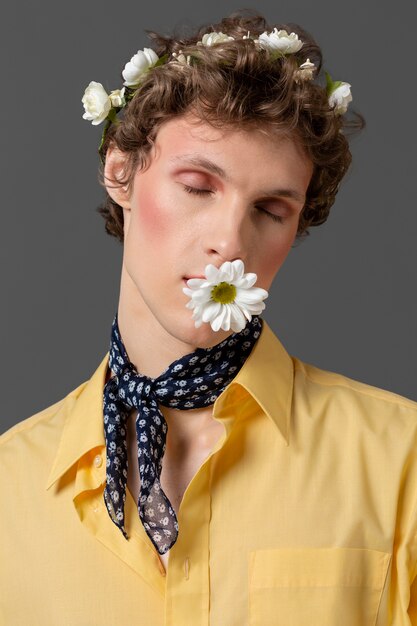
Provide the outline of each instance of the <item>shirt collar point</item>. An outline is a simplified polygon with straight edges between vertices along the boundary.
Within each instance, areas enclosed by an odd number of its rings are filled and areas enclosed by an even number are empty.
[[[94,448],[105,448],[102,408],[102,396],[108,367],[109,353],[108,351],[90,379],[83,383],[66,397],[61,410],[65,411],[64,422],[59,446],[45,486],[46,491],[50,489],[80,458]],[[80,433],[84,434],[80,438]]]

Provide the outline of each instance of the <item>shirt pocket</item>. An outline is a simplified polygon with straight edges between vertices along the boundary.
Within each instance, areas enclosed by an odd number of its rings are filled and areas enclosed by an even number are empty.
[[[250,551],[249,556],[249,626],[374,626],[383,589],[392,553],[363,548],[330,547],[328,548],[298,548],[294,549],[280,548]]]

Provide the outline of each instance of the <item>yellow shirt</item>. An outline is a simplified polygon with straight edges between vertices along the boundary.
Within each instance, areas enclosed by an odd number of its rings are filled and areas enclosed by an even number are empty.
[[[290,356],[264,320],[264,330],[242,369],[213,405],[213,416],[224,424],[225,432],[193,477],[184,494],[178,514],[179,536],[170,553],[167,575],[141,523],[133,497],[126,493],[126,540],[109,517],[103,499],[106,468],[102,405],[103,388],[108,366],[108,352],[91,378],[52,406],[17,424],[0,437],[0,622],[2,626],[400,626],[417,625],[417,402],[318,368]]]

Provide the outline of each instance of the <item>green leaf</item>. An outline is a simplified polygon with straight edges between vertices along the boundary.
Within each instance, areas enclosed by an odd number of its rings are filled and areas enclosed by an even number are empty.
[[[116,121],[116,117],[117,115],[116,110],[115,108],[111,108],[108,114],[106,119],[111,121],[110,122],[110,123]]]
[[[124,94],[124,96],[126,104],[133,98],[135,91],[134,89],[130,88],[126,88]]]
[[[333,81],[330,76],[330,74],[326,71],[325,70],[326,80],[326,91],[328,96],[330,96],[342,83],[342,81]]]
[[[98,148],[99,153],[103,145],[106,134],[107,131],[112,122],[111,121],[111,120],[107,118],[106,121],[105,125],[103,129],[100,144]]]
[[[161,65],[165,63],[170,55],[166,54],[164,55],[158,59],[158,61],[151,67],[156,67]]]
[[[329,73],[326,71],[325,70],[326,82],[326,89],[327,95],[330,95],[333,90],[333,82],[331,78]]]

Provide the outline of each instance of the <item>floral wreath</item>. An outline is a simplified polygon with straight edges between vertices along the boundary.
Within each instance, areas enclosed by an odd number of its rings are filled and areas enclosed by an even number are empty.
[[[107,130],[112,123],[117,121],[117,114],[133,97],[136,91],[140,86],[146,74],[153,68],[168,62],[175,62],[184,66],[191,65],[193,61],[193,54],[184,55],[181,50],[177,53],[167,54],[160,57],[149,47],[138,51],[125,66],[122,75],[124,80],[122,89],[112,90],[109,95],[100,82],[91,81],[85,90],[82,100],[85,111],[82,117],[96,125],[106,121],[99,147],[99,152],[103,144]],[[256,39],[250,36],[250,32],[241,39],[252,39],[258,48],[268,50],[273,58],[285,56],[299,51],[303,44],[296,33],[274,28],[270,33],[265,31]],[[328,72],[325,72],[326,78],[326,91],[330,108],[338,115],[344,115],[352,98],[349,82],[333,81]],[[316,67],[308,57],[293,74],[296,84],[305,80],[313,80]],[[211,32],[204,35],[197,45],[202,46],[210,46],[236,39],[221,32]]]

